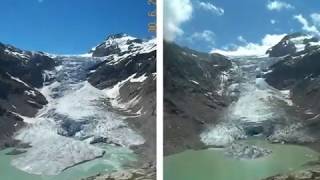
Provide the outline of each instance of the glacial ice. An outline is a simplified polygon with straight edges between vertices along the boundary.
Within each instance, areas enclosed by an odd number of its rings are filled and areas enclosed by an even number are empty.
[[[40,119],[37,123],[32,125],[27,128],[20,131],[16,138],[21,141],[26,143],[30,143],[32,148],[27,149],[27,152],[17,158],[13,159],[12,164],[15,167],[31,174],[44,175],[55,175],[59,174],[63,170],[85,161],[91,160],[101,156],[104,154],[104,150],[81,141],[77,141],[71,138],[64,137],[57,134],[55,130],[55,126],[54,122],[50,119]]]
[[[241,128],[234,125],[226,124],[219,124],[209,129],[209,131],[202,133],[200,137],[201,137],[202,142],[203,142],[208,145],[212,145],[220,147],[224,147],[231,144],[232,143],[236,140],[244,139],[246,138],[245,131]]]
[[[97,89],[88,83],[83,75],[81,70],[86,70],[86,65],[90,65],[90,60],[87,61],[70,59],[61,61],[62,65],[56,70],[52,72],[56,73],[56,80],[49,85],[45,85],[40,91],[48,100],[48,104],[33,118],[21,117],[29,124],[17,133],[15,138],[24,143],[29,143],[32,147],[25,149],[28,151],[12,160],[12,165],[31,174],[46,175],[56,175],[68,168],[83,162],[89,161],[101,156],[105,153],[105,149],[90,143],[93,138],[105,138],[110,142],[121,146],[127,148],[134,145],[139,145],[144,143],[144,138],[138,133],[131,129],[124,120],[124,117],[112,112],[108,111],[108,106],[106,103],[109,97],[104,90]],[[58,134],[63,121],[83,122],[81,128],[74,136],[68,137]],[[117,164],[116,162],[111,164]]]
[[[242,77],[242,82],[238,83],[232,84],[227,88],[229,95],[236,90],[240,91],[237,100],[230,104],[223,117],[222,122],[214,126],[208,127],[208,129],[200,135],[202,142],[208,145],[221,146],[226,146],[237,140],[246,138],[246,129],[255,128],[260,125],[281,118],[285,115],[283,108],[279,108],[279,106],[291,106],[292,103],[287,91],[280,91],[272,87],[262,78],[256,78],[256,70],[259,63],[263,63],[263,59],[259,59],[259,62],[255,62],[245,61],[245,59],[241,59],[244,67],[243,71],[246,71],[244,77]],[[239,74],[242,74],[241,70]]]

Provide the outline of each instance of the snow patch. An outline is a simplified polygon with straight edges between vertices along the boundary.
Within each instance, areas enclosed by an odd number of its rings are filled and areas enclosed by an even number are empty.
[[[131,77],[130,82],[140,82],[140,83],[145,81],[148,77],[147,78],[146,73],[144,74],[139,77],[135,78],[132,78]]]
[[[27,90],[24,92],[27,96],[31,96],[35,97],[36,95],[36,94],[34,90]]]
[[[4,52],[9,55],[11,55],[15,57],[25,59],[29,59],[30,57],[30,56],[26,54],[22,51],[23,52],[12,51],[14,50],[5,49]]]
[[[193,80],[188,80],[191,82],[198,85],[200,84],[198,82]]]
[[[11,75],[7,72],[7,75],[9,75],[11,79],[12,79],[20,83],[21,83],[27,87],[31,88],[29,85],[20,79]]]
[[[133,107],[138,104],[141,98],[142,97],[136,96],[127,102],[122,102],[120,94],[120,90],[122,86],[128,82],[131,82],[134,77],[137,74],[133,74],[126,79],[120,82],[119,82],[111,88],[105,89],[104,91],[107,96],[110,100],[111,105],[114,107],[121,109],[127,110]]]

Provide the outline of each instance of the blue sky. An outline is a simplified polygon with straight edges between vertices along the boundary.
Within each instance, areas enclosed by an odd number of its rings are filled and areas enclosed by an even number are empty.
[[[93,47],[104,40],[107,35],[114,33],[125,33],[142,38],[151,38],[154,34],[148,32],[147,24],[156,20],[147,16],[147,12],[155,8],[147,4],[147,0],[1,0],[0,5],[1,28],[0,29],[0,42],[11,44],[23,49],[32,50],[38,50],[51,53],[64,54],[74,54],[85,53]]]
[[[318,0],[165,0],[165,36],[167,40],[176,42],[181,45],[190,47],[197,50],[209,52],[215,49],[233,50],[242,47],[246,46],[251,43],[251,45],[263,45],[263,40],[268,42],[271,40],[278,40],[281,35],[293,32],[305,32],[312,33],[319,36],[320,26],[320,4]]]

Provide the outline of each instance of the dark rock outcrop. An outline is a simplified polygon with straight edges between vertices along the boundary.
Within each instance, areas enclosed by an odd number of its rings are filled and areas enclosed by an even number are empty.
[[[294,103],[298,108],[301,113],[301,118],[306,120],[305,123],[308,128],[309,126],[308,132],[312,134],[316,137],[320,137],[320,133],[318,132],[317,127],[320,127],[320,120],[317,116],[320,112],[320,104],[318,100],[320,96],[320,88],[319,84],[320,80],[320,45],[316,43],[312,46],[307,46],[303,51],[294,53],[283,58],[279,61],[270,67],[270,72],[265,75],[266,80],[269,84],[278,89],[283,90],[290,90],[290,96]],[[311,42],[315,42],[316,39],[311,39],[307,40],[303,40],[308,43]]]
[[[7,72],[13,76],[18,78],[25,82],[33,87],[38,87],[36,88],[42,87],[44,80],[43,74],[45,70],[50,70],[54,68],[56,64],[54,60],[41,52],[36,52],[24,51],[9,45],[5,45],[0,43],[0,71]]]
[[[104,57],[105,61],[93,67],[89,70],[95,71],[89,75],[88,81],[93,85],[101,89],[108,87],[110,87],[134,74],[134,77],[139,77],[144,74],[149,77],[151,74],[156,72],[156,52],[155,48],[156,44],[153,40],[145,41],[129,36],[125,34],[117,34],[113,35],[109,35],[106,41],[94,48],[91,52],[93,57]]]
[[[313,77],[317,77],[320,73],[320,60],[319,62],[320,54],[320,48],[319,50],[315,50],[308,53],[303,56],[290,56],[286,57],[273,65],[270,67],[271,71],[271,72],[265,75],[267,82],[278,89],[283,89],[290,88],[294,86],[300,81]]]
[[[289,55],[294,55],[295,53],[304,51],[311,47],[313,42],[319,42],[319,39],[315,37],[302,33],[295,33],[287,35],[281,40],[281,41],[274,46],[269,49],[266,53],[267,55],[268,53],[270,57],[281,57]]]
[[[310,50],[302,56],[296,55],[286,57],[270,67],[271,72],[265,75],[267,82],[271,85],[278,89],[289,89],[294,103],[298,105],[307,111],[308,110],[316,114],[320,113],[320,104],[318,100],[317,100],[320,96],[320,88],[319,84],[320,76],[320,46],[319,49]]]
[[[104,61],[91,68],[88,77],[88,81],[94,86],[100,89],[112,88],[117,85],[119,85],[119,94],[116,98],[117,103],[125,106],[124,108],[118,107],[113,107],[126,114],[132,114],[126,120],[136,129],[141,132],[146,140],[145,144],[138,147],[134,147],[135,151],[144,156],[144,160],[149,161],[155,160],[156,144],[156,73],[156,46],[155,39],[147,40],[143,40],[129,36],[125,34],[109,35],[106,40],[91,51],[93,57],[98,57],[104,59]]]
[[[134,78],[140,77],[144,74],[148,76],[156,71],[156,64],[155,60],[156,56],[156,51],[151,51],[153,52],[143,54],[139,54],[130,56],[124,59],[120,62],[116,64],[108,64],[108,60],[107,60],[94,69],[96,71],[89,75],[88,81],[92,84],[101,89],[108,87],[110,87],[134,74],[135,74]]]
[[[45,80],[45,76],[44,75],[46,70],[52,70],[55,65],[55,61],[51,58],[40,52],[36,52],[24,51],[9,45],[0,44],[0,110],[1,108],[0,117],[1,128],[0,131],[0,148],[3,144],[2,141],[9,140],[15,131],[22,127],[24,123],[20,116],[33,117],[47,102],[45,98],[36,88],[41,87]]]
[[[227,106],[227,98],[221,94],[222,86],[227,85],[229,80],[225,78],[232,65],[231,61],[219,54],[211,54],[203,53],[180,47],[175,44],[164,42],[164,128],[164,150],[166,155],[179,152],[191,148],[195,149],[203,147],[199,137],[200,132],[205,128],[206,124],[214,123],[218,118],[223,109]]]

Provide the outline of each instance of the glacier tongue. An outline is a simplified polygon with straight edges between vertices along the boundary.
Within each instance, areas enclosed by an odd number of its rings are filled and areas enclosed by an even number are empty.
[[[26,153],[12,161],[12,165],[19,169],[27,172],[31,174],[44,175],[57,175],[62,171],[79,163],[90,160],[100,157],[104,154],[104,150],[102,149],[81,141],[77,141],[71,138],[61,136],[56,134],[54,121],[50,119],[38,119],[39,123],[32,125],[27,128],[20,131],[16,138],[26,143],[30,143],[31,147]]]
[[[90,144],[93,139],[98,138],[104,139],[107,142],[129,148],[130,146],[143,144],[144,140],[142,136],[130,128],[128,124],[124,121],[124,117],[112,112],[108,111],[109,108],[106,102],[108,97],[104,90],[97,89],[90,85],[86,80],[86,70],[95,63],[94,60],[89,59],[85,61],[83,59],[79,60],[74,56],[73,59],[61,60],[61,66],[53,72],[57,81],[43,87],[41,91],[45,96],[49,102],[47,106],[39,112],[36,117],[26,119],[29,124],[17,133],[15,138],[24,143],[29,143],[32,147],[28,148],[27,152],[12,160],[12,165],[19,169],[27,172],[31,174],[44,175],[56,175],[69,168],[81,163],[95,159],[109,153],[104,148]],[[76,128],[64,127],[65,122],[70,125],[77,124]],[[61,131],[73,131],[70,133],[62,134]]]
[[[287,95],[267,84],[263,78],[258,78],[255,76],[262,74],[261,70],[268,60],[263,58],[247,59],[239,59],[239,63],[242,64],[242,71],[239,73],[241,82],[230,86],[231,90],[237,87],[236,91],[240,91],[239,98],[228,107],[225,114],[221,120],[221,122],[214,126],[209,127],[207,131],[203,132],[200,136],[202,141],[207,145],[224,146],[229,145],[235,141],[241,139],[245,139],[251,133],[262,133],[268,127],[270,123],[278,119],[285,119],[286,115],[284,106],[291,106],[292,103]]]
[[[235,126],[237,125],[231,124],[218,124],[210,129],[209,131],[201,134],[201,141],[208,145],[212,145],[220,147],[224,147],[233,143],[234,141],[242,139],[245,139],[246,137],[244,130],[240,127]]]

